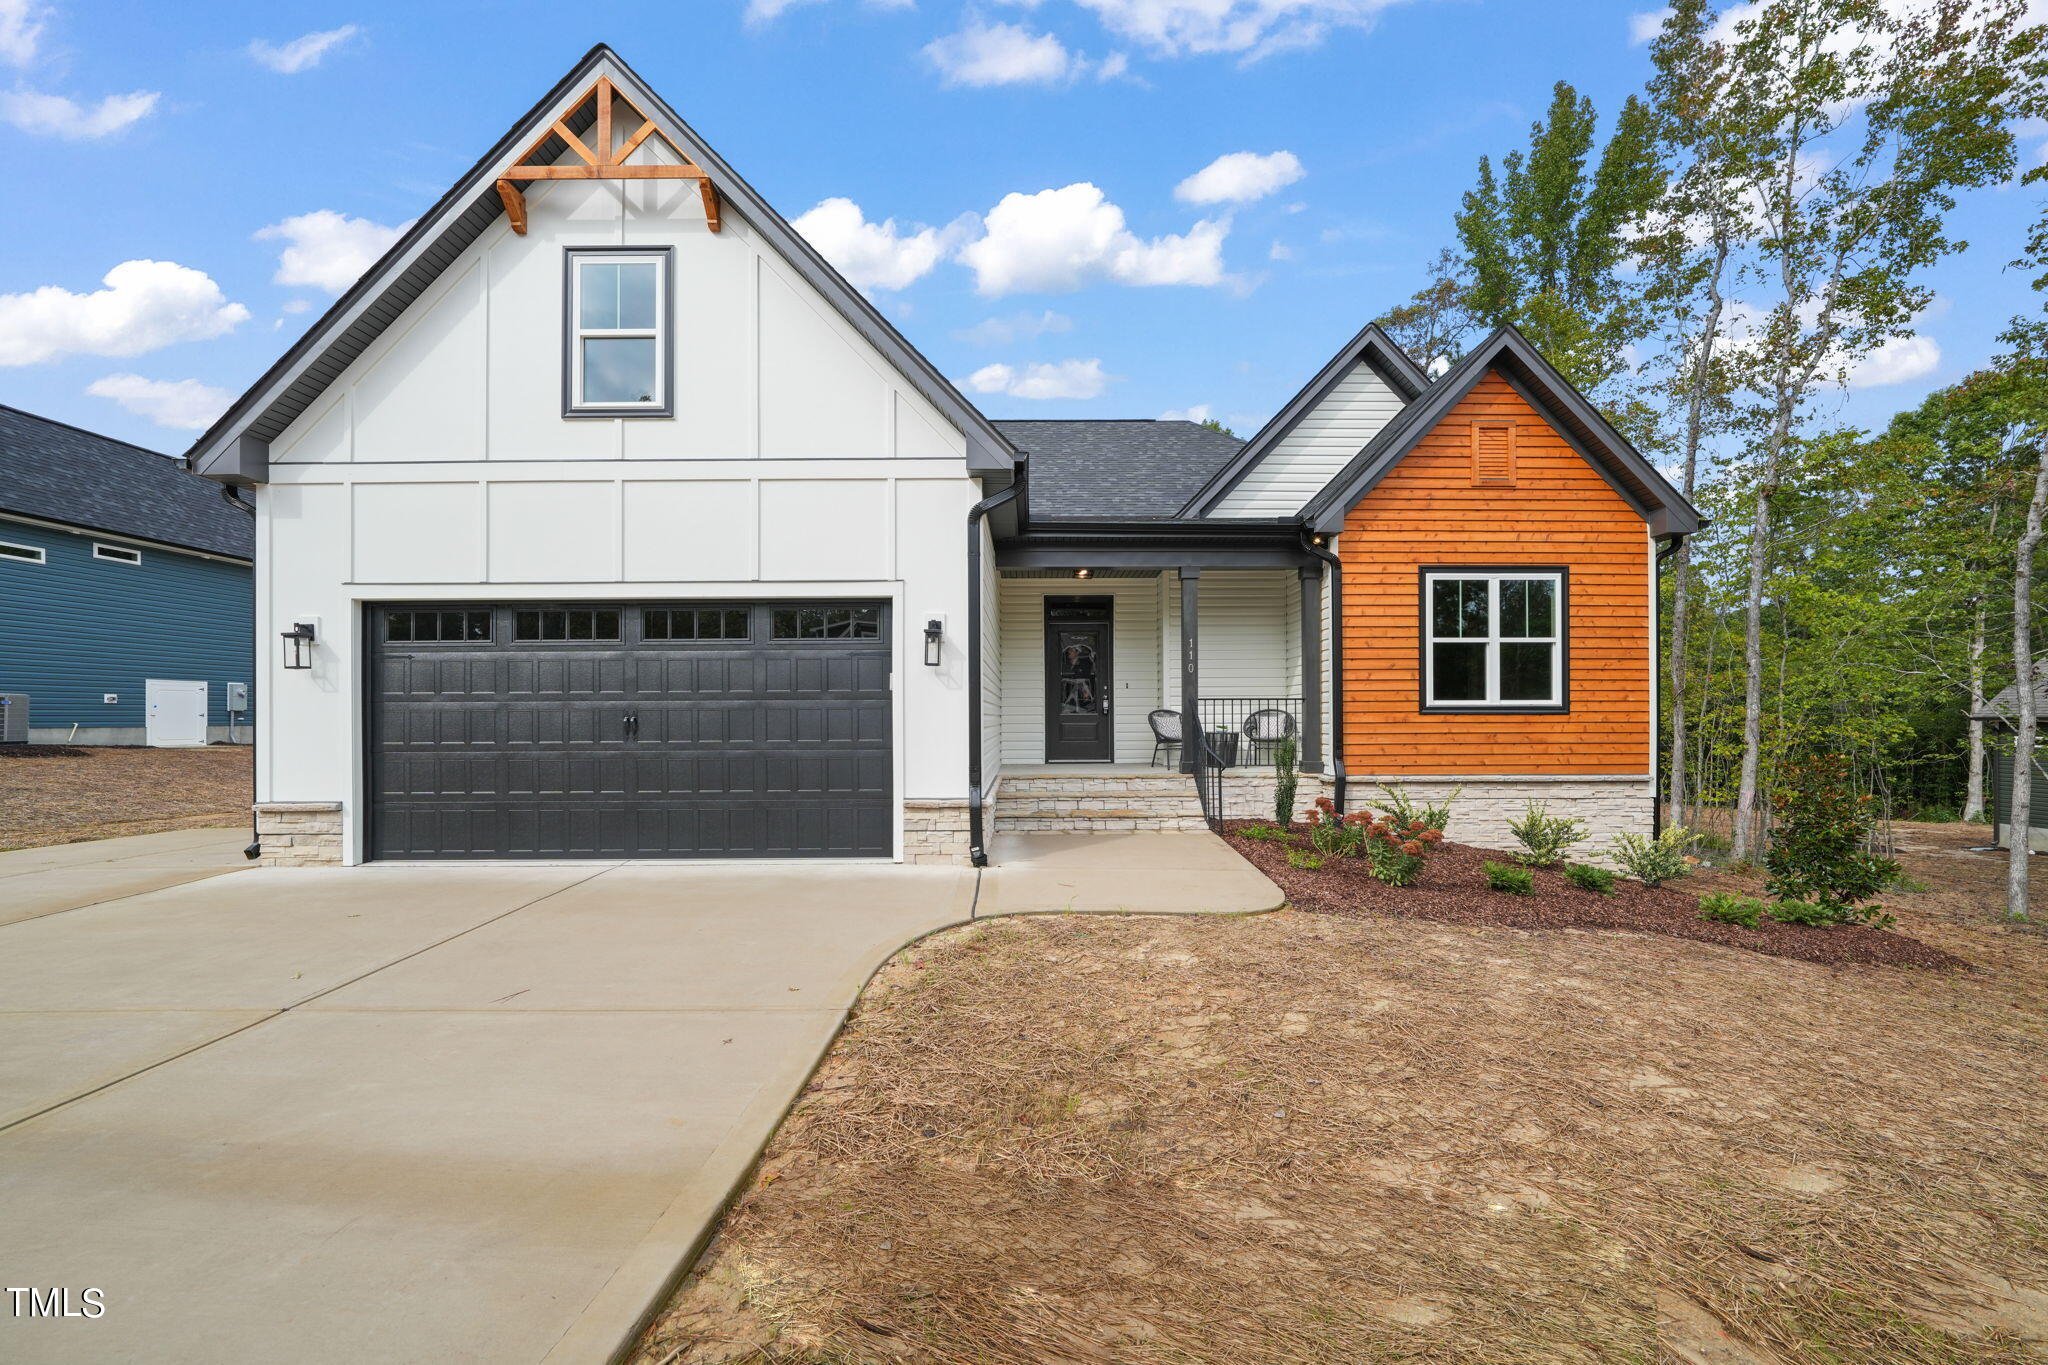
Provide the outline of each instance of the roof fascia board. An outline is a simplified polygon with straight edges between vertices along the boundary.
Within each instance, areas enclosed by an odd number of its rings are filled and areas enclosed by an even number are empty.
[[[1625,502],[1645,521],[1649,521],[1657,509],[1645,503],[1610,470],[1562,420],[1551,403],[1537,395],[1522,377],[1502,368],[1499,373],[1509,385],[1608,485]]]
[[[306,367],[377,304],[387,287],[434,247],[449,224],[485,194],[496,199],[495,180],[531,143],[569,113],[600,75],[608,76],[665,138],[709,173],[716,189],[743,218],[833,304],[854,330],[891,360],[915,389],[963,431],[970,474],[1006,473],[1013,465],[1013,446],[926,359],[819,255],[613,51],[601,43],[591,51],[422,217],[191,450],[191,464],[197,473],[227,482],[261,482],[268,452],[229,451],[253,419],[284,395]]]
[[[1431,386],[1425,372],[1374,323],[1369,323],[1349,340],[1302,389],[1184,504],[1180,516],[1206,516],[1267,454],[1299,424],[1360,361],[1369,364],[1385,383],[1405,395],[1411,403]]]

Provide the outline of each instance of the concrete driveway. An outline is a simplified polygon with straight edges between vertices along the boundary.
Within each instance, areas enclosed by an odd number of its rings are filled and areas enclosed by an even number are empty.
[[[872,970],[910,940],[978,913],[1076,909],[1249,911],[1279,904],[1271,883],[1206,835],[1017,843],[1000,869],[604,864],[231,870],[244,834],[210,831],[214,837],[140,851],[167,866],[126,866],[127,839],[97,846],[106,857],[45,850],[0,855],[0,1266],[7,1286],[101,1290],[99,1318],[25,1318],[0,1305],[0,1358],[10,1361],[593,1362],[611,1359],[686,1262],[827,1046]]]

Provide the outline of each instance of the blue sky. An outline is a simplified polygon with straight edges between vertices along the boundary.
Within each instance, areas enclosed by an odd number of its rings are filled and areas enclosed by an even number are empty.
[[[1499,0],[1040,0],[963,6],[938,0],[692,0],[669,4],[109,4],[0,0],[0,110],[12,156],[0,249],[0,401],[168,451],[264,370],[403,222],[424,209],[595,41],[608,41],[789,218],[843,198],[804,223],[920,348],[994,416],[1139,416],[1204,409],[1249,435],[1364,321],[1414,290],[1480,157],[1520,146],[1558,78],[1574,82],[1607,116],[1648,74],[1647,48],[1631,40],[1635,5]],[[1873,425],[1984,361],[2025,286],[2000,266],[2014,254],[2039,196],[2010,187],[1967,196],[1952,222],[1974,247],[1928,274],[1940,297],[1921,327],[1937,348],[1839,400],[1843,419]]]

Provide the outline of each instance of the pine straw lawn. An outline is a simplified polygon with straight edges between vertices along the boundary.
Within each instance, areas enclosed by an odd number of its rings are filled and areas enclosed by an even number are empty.
[[[251,755],[247,746],[189,748],[0,746],[0,849],[33,847],[176,829],[247,823],[251,797]]]
[[[1996,864],[1959,849],[1982,831],[1937,827],[1907,861],[1936,890],[1897,900],[1903,929],[1971,961],[1969,972],[1823,966],[1672,938],[1610,931],[1516,929],[1291,911],[1245,919],[1048,916],[988,921],[928,939],[887,967],[780,1133],[701,1265],[639,1347],[636,1362],[1158,1362],[2015,1362],[2035,1359],[2048,1332],[2048,944],[2034,931],[1991,923],[1982,896]]]

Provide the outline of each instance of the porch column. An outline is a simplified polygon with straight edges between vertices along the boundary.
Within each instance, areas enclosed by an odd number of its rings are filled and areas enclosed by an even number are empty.
[[[1303,565],[1299,568],[1300,594],[1300,638],[1303,717],[1300,771],[1319,773],[1323,771],[1322,708],[1323,673],[1322,650],[1321,565]]]
[[[1181,684],[1182,742],[1181,771],[1198,774],[1204,736],[1199,719],[1198,649],[1200,568],[1184,566],[1178,569],[1181,598]]]

